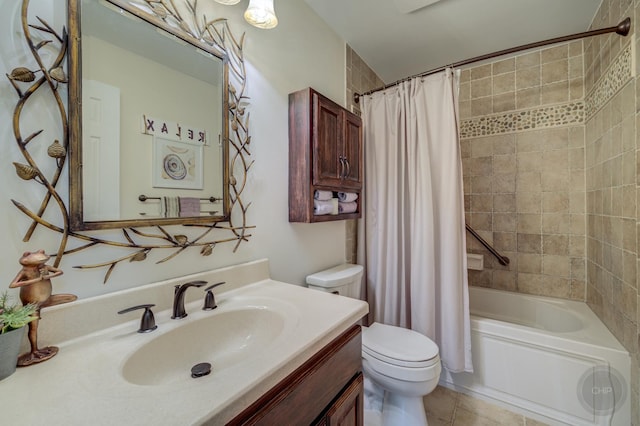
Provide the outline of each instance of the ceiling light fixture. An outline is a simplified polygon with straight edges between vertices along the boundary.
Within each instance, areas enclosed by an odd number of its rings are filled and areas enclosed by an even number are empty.
[[[240,2],[242,0],[214,0],[217,2],[224,5],[234,5]]]
[[[275,14],[273,0],[251,0],[248,7],[244,14],[245,20],[250,24],[256,27],[264,29],[270,29],[276,27],[278,23],[277,18]]]

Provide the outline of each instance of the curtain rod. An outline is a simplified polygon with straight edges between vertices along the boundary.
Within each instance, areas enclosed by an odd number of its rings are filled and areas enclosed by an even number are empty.
[[[383,86],[366,92],[362,94],[356,93],[353,94],[353,100],[357,105],[361,96],[368,95],[388,88],[417,77],[422,77],[442,71],[449,67],[454,68],[481,61],[525,50],[542,47],[547,45],[600,35],[614,32],[622,36],[627,36],[630,30],[631,24],[631,18],[627,17],[617,25],[610,27],[559,37],[537,42],[527,44],[475,57],[443,66],[421,73],[404,78]]]

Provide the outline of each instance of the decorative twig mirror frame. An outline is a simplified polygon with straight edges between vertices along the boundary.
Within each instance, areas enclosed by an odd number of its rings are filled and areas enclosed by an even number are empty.
[[[24,160],[14,162],[17,175],[25,181],[38,183],[47,189],[41,204],[35,211],[12,199],[15,206],[33,220],[22,241],[29,241],[38,225],[60,234],[61,238],[55,253],[54,267],[58,266],[64,256],[97,246],[108,246],[122,249],[127,254],[95,264],[73,266],[82,269],[105,268],[105,284],[115,267],[121,262],[144,261],[152,250],[161,250],[170,252],[156,263],[166,262],[189,248],[199,248],[201,256],[210,256],[218,243],[235,242],[234,251],[250,237],[246,213],[251,203],[243,202],[241,196],[246,186],[248,172],[253,163],[250,158],[249,114],[246,110],[248,99],[246,95],[246,72],[243,57],[244,33],[239,40],[233,37],[226,19],[208,20],[197,15],[197,0],[180,0],[190,15],[190,23],[176,6],[176,0],[141,0],[136,2],[121,0],[106,0],[111,4],[126,10],[192,44],[216,49],[223,54],[229,70],[228,95],[224,107],[229,118],[225,124],[230,127],[227,141],[228,175],[229,222],[192,223],[182,226],[195,230],[196,235],[188,236],[189,232],[176,232],[176,227],[167,228],[164,224],[151,227],[142,222],[123,227],[120,239],[92,235],[72,230],[69,211],[57,188],[69,155],[69,120],[64,102],[58,87],[69,82],[63,66],[69,49],[78,49],[78,34],[72,31],[69,35],[64,27],[60,34],[41,18],[37,17],[38,24],[28,24],[29,0],[22,0],[21,23],[26,42],[35,64],[15,68],[6,75],[19,97],[13,115],[13,134]],[[56,163],[52,173],[50,165],[40,167],[36,162],[35,152],[38,144],[48,143],[39,137],[44,130],[38,130],[24,137],[21,120],[24,109],[36,92],[50,93],[59,113],[62,131],[61,139],[48,144],[47,152],[49,159]],[[62,224],[56,225],[43,218],[53,198],[57,204]],[[45,64],[39,50],[45,47],[58,49],[51,64]],[[69,11],[77,7],[80,0],[69,0]],[[78,244],[71,248],[70,240],[77,240]],[[230,233],[226,237],[217,235],[223,231]],[[241,223],[236,225],[233,218]],[[32,30],[38,33],[35,38]]]

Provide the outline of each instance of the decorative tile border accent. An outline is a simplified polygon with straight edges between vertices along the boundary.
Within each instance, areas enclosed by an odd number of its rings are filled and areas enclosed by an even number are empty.
[[[600,79],[594,86],[593,90],[586,96],[584,101],[579,101],[562,104],[489,115],[463,120],[460,126],[460,139],[495,135],[530,130],[579,124],[583,124],[612,99],[635,75],[633,40],[618,55]]]
[[[460,139],[486,136],[538,129],[571,125],[584,124],[585,112],[585,105],[583,101],[577,101],[563,104],[547,106],[479,117],[461,121],[460,129]]]
[[[607,103],[611,100],[611,98],[633,78],[634,71],[633,48],[633,43],[629,43],[618,55],[603,75],[594,86],[593,90],[587,95],[585,100],[586,108],[586,118],[588,119]]]

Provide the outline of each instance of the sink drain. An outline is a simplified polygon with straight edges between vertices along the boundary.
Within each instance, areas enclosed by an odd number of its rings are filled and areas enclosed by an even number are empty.
[[[205,363],[201,363],[194,365],[191,369],[191,377],[193,378],[197,378],[205,376],[209,374],[210,374],[212,366],[210,363],[204,362]]]

